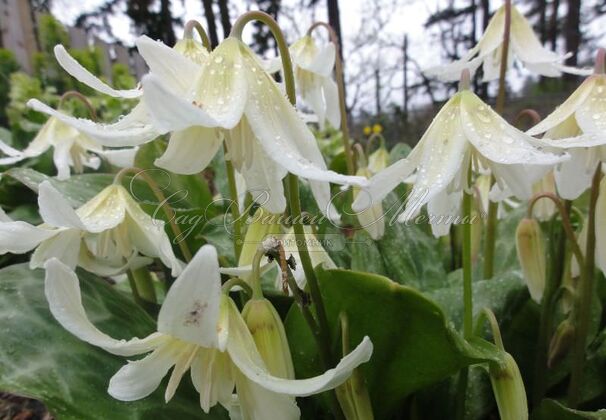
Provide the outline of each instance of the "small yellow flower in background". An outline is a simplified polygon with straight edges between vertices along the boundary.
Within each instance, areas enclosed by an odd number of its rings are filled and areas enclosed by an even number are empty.
[[[381,134],[383,132],[383,128],[381,124],[375,123],[372,128],[372,132],[375,134]]]
[[[364,135],[369,136],[372,132],[372,128],[369,126],[364,126],[363,131]]]

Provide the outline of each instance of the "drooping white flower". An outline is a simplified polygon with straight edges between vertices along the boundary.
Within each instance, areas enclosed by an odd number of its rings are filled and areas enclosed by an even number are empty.
[[[293,396],[306,396],[334,388],[344,382],[357,366],[369,360],[373,345],[367,337],[334,368],[314,378],[295,380],[275,377],[270,374],[240,313],[232,300],[222,292],[216,251],[211,245],[205,245],[197,253],[170,289],[159,312],[157,331],[142,339],[116,340],[97,329],[88,319],[81,302],[79,283],[75,273],[56,259],[49,260],[46,265],[45,293],[52,313],[65,328],[80,339],[114,354],[128,356],[150,353],[142,359],[130,361],[110,379],[108,391],[114,398],[124,401],[138,400],[152,393],[173,367],[165,393],[166,402],[172,398],[183,376],[189,369],[194,386],[200,394],[200,404],[205,412],[218,403],[230,409],[233,403],[232,394],[235,386],[242,417],[254,420],[264,420],[269,418],[298,419],[300,414]]]
[[[107,187],[77,210],[72,209],[68,201],[46,180],[38,186],[38,202],[43,224],[36,226],[20,221],[0,221],[0,254],[9,253],[25,253],[35,248],[30,261],[30,267],[35,268],[43,266],[46,260],[57,258],[72,269],[79,266],[91,272],[105,276],[119,274],[129,268],[136,268],[151,262],[150,258],[158,258],[177,275],[181,272],[182,264],[174,255],[169,239],[164,230],[164,222],[153,219],[142,210],[123,186],[114,184]]]
[[[462,90],[453,96],[441,109],[419,142],[407,157],[395,163],[373,177],[364,193],[360,193],[353,204],[354,211],[361,211],[380,201],[401,182],[416,172],[414,187],[407,198],[406,209],[398,216],[398,221],[405,222],[415,218],[424,204],[429,203],[428,211],[434,236],[447,235],[450,226],[459,214],[461,200],[464,188],[467,188],[467,170],[471,160],[476,170],[490,169],[497,181],[493,189],[492,199],[513,195],[521,199],[528,199],[532,193],[532,184],[539,179],[554,165],[565,160],[567,156],[544,152],[535,147],[537,140],[511,126],[470,90]]]
[[[356,213],[359,222],[361,227],[368,232],[368,233],[373,240],[378,240],[383,237],[385,230],[385,220],[381,201],[377,200],[373,205],[361,211]],[[369,178],[371,178],[373,174],[368,167],[364,166],[357,169],[357,175]],[[354,187],[353,195],[354,201],[360,192],[359,187]],[[380,149],[376,151],[380,153]]]
[[[565,150],[571,155],[571,159],[556,166],[554,174],[558,193],[563,198],[571,200],[575,199],[590,187],[592,177],[599,162],[606,161],[606,75],[602,71],[589,77],[561,105],[542,121],[526,132],[530,135],[545,133],[543,145],[553,149]]]
[[[77,173],[82,173],[85,166],[96,169],[100,166],[99,156],[106,158],[110,163],[120,167],[131,166],[138,148],[133,148],[113,150],[106,150],[94,140],[71,126],[51,116],[41,128],[35,137],[23,151],[17,150],[0,141],[0,150],[9,156],[0,159],[0,165],[13,164],[27,158],[40,156],[52,147],[53,151],[53,159],[57,172],[57,179],[66,179],[70,177],[70,166]]]
[[[592,70],[575,68],[561,64],[567,57],[558,54],[543,47],[526,18],[517,10],[515,6],[511,5],[511,14],[510,41],[508,57],[508,66],[512,65],[515,58],[522,63],[529,71],[547,77],[559,77],[563,73],[586,75],[590,74]],[[506,15],[505,4],[495,12],[478,44],[466,53],[462,59],[449,64],[426,69],[425,74],[435,76],[444,81],[454,81],[458,80],[462,70],[466,68],[473,74],[481,65],[483,70],[483,81],[490,81],[498,78],[501,63]]]
[[[331,76],[335,64],[336,52],[334,44],[330,43],[318,47],[310,35],[306,35],[293,44],[289,48],[294,67],[294,71],[297,89],[304,101],[313,111],[317,115],[320,128],[323,129],[327,120],[332,127],[339,128],[341,121],[339,107],[338,88]]]
[[[276,83],[263,68],[255,54],[241,40],[231,37],[225,40],[212,52],[200,71],[194,88],[177,89],[153,72],[143,79],[144,101],[159,132],[179,131],[188,132],[177,143],[171,138],[166,154],[157,162],[160,166],[179,172],[180,166],[199,171],[205,167],[220,145],[227,129],[229,155],[241,169],[246,168],[247,185],[262,186],[270,192],[272,202],[265,208],[274,213],[284,211],[285,199],[276,196],[282,193],[280,184],[287,171],[308,180],[312,191],[321,211],[332,219],[338,219],[338,214],[330,202],[330,190],[329,183],[365,185],[365,180],[358,177],[345,176],[328,170],[313,135],[298,115],[295,109],[287,100]]]

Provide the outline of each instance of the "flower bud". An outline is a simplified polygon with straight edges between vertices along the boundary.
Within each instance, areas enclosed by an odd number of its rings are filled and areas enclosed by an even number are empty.
[[[532,299],[538,303],[541,301],[545,285],[546,268],[544,238],[539,223],[534,219],[525,218],[520,221],[516,231],[516,244],[517,254],[523,271],[524,277]]]
[[[542,221],[547,221],[555,214],[556,210],[555,204],[552,200],[546,199],[541,199],[536,201],[533,207],[533,216]],[[535,183],[532,188],[533,194],[546,193],[556,193],[555,182],[553,171],[551,171],[540,180]]]
[[[494,395],[497,403],[499,413],[501,420],[524,420],[528,419],[528,409],[525,388],[519,369],[515,361],[511,355],[505,352],[505,366],[501,366],[491,363],[489,369],[489,373]]]
[[[335,389],[337,398],[347,420],[373,420],[374,418],[372,407],[364,380],[357,367],[348,380]]]
[[[567,319],[560,323],[550,342],[548,354],[548,360],[547,364],[549,368],[551,368],[558,364],[567,354],[572,346],[574,341],[575,328],[572,322]]]
[[[271,302],[266,299],[252,299],[247,302],[242,312],[242,315],[252,335],[258,350],[270,373],[275,376],[288,379],[294,379],[294,369],[291,355],[287,340],[283,323]]]

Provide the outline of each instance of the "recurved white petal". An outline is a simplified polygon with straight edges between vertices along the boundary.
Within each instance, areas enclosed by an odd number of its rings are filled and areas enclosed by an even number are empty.
[[[600,135],[606,144],[606,77],[595,77],[594,87],[589,95],[581,105],[577,109],[575,116],[577,122],[583,133]]]
[[[215,127],[220,124],[206,112],[206,105],[203,103],[196,102],[188,95],[181,94],[172,90],[158,77],[153,74],[149,74],[142,79],[144,93],[143,100],[149,110],[154,126],[162,133],[173,131],[182,130],[194,126]]]
[[[114,354],[125,356],[130,356],[147,352],[153,350],[166,341],[166,337],[158,333],[154,333],[142,339],[136,338],[129,340],[116,340],[97,329],[89,320],[82,305],[79,281],[75,273],[59,260],[52,258],[46,262],[45,293],[52,314],[63,327],[80,339]]]
[[[175,365],[171,373],[165,392],[165,402],[169,402],[173,397],[183,376],[189,369],[198,352],[201,348],[195,344],[183,345],[183,349],[179,351],[175,361]]]
[[[189,343],[193,343],[208,348],[214,348],[218,346],[217,328],[221,291],[221,284],[217,254],[215,248],[209,245],[204,245],[189,263],[175,282],[171,287],[161,308],[158,318],[158,331],[176,337]]]
[[[51,226],[72,228],[82,230],[86,230],[86,228],[75,211],[63,195],[53,187],[49,181],[43,181],[38,187],[38,203],[40,215],[44,221]]]
[[[511,6],[511,33],[510,40],[513,48],[518,58],[525,63],[555,63],[563,60],[564,58],[549,50],[543,47],[526,18],[522,16],[515,6]]]
[[[533,136],[547,131],[553,128],[563,122],[569,117],[574,114],[579,107],[584,103],[591,93],[596,81],[596,77],[589,77],[568,97],[564,103],[563,103],[538,124],[531,128],[526,133]]]
[[[167,148],[162,156],[155,160],[154,164],[159,167],[178,174],[197,174],[207,167],[212,160],[221,145],[223,140],[216,129],[199,126],[195,126],[173,132],[169,140]]]
[[[339,128],[341,124],[341,117],[339,105],[339,100],[338,87],[335,81],[330,78],[325,78],[323,81],[323,89],[324,97],[326,105],[326,118],[334,128]]]
[[[170,368],[175,364],[179,353],[180,347],[177,343],[167,342],[158,347],[150,354],[142,359],[135,361],[130,361],[119,370],[110,380],[108,388],[108,392],[112,397],[121,401],[134,401],[147,397],[158,387]]]
[[[20,254],[28,252],[37,246],[43,241],[52,237],[58,233],[58,229],[52,229],[34,226],[28,223],[21,221],[9,221],[7,222],[0,222],[0,255],[7,253]]]
[[[532,145],[537,141],[529,135],[518,130],[509,124],[473,93],[465,90],[462,94],[461,107],[461,115],[462,125],[467,138],[481,155],[495,163],[508,164],[554,165],[567,159],[568,157],[542,151]]]
[[[97,152],[99,154],[104,158],[112,165],[122,168],[126,168],[133,167],[135,158],[138,151],[140,147],[133,147],[131,148],[127,148],[108,150]]]
[[[59,63],[68,73],[79,81],[96,90],[107,95],[120,98],[127,98],[127,99],[140,97],[142,93],[140,89],[121,90],[117,90],[109,86],[87,70],[70,55],[62,45],[55,45],[54,52],[56,58]]]
[[[102,145],[113,147],[136,146],[152,140],[160,134],[146,121],[147,112],[142,104],[138,104],[128,115],[115,123],[111,124],[99,124],[90,120],[77,118],[68,115],[53,109],[36,99],[31,99],[27,102],[27,106],[35,110],[52,116],[97,140]]]
[[[200,74],[201,66],[186,57],[174,49],[169,47],[162,42],[153,40],[144,35],[136,39],[135,43],[139,52],[146,62],[150,69],[150,72],[156,76],[175,93],[183,95],[189,92],[193,83],[196,81]]]
[[[329,43],[317,48],[317,50],[315,55],[309,64],[310,65],[304,68],[307,70],[313,72],[325,77],[330,77],[334,68],[335,64],[336,53],[335,44]]]
[[[432,232],[435,237],[439,237],[447,235],[450,231],[450,227],[460,214],[461,203],[463,195],[463,191],[460,190],[450,191],[446,188],[432,198],[428,203],[427,212],[430,219],[430,224]]]
[[[568,151],[572,159],[556,166],[554,173],[558,194],[563,198],[569,200],[573,200],[577,198],[590,187],[593,174],[597,165],[597,158],[596,154],[587,149],[572,149]]]
[[[246,325],[234,303],[229,298],[229,336],[227,344],[227,350],[233,362],[240,371],[249,379],[267,390],[286,395],[299,396],[307,396],[337,387],[345,381],[356,367],[370,359],[373,347],[369,338],[365,337],[357,347],[340,361],[336,367],[328,370],[323,374],[312,378],[299,380],[291,380],[270,376],[257,350],[253,339]]]

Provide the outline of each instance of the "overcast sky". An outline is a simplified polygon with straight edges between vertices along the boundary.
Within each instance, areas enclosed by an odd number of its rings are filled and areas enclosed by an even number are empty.
[[[380,68],[381,92],[383,107],[390,103],[402,105],[402,45],[404,34],[409,36],[409,53],[423,68],[442,63],[441,49],[436,45],[435,37],[438,27],[429,32],[424,25],[430,13],[447,4],[449,0],[340,0],[340,6],[348,87],[349,103],[355,100],[356,110],[365,109],[372,112],[375,108],[375,68]],[[283,0],[279,21],[285,32],[289,42],[294,42],[298,36],[302,35],[314,20],[328,20],[323,0],[313,9],[301,7],[303,0]],[[75,9],[73,0],[53,0],[53,14],[66,24],[72,24],[81,13],[93,10],[105,0],[79,0],[80,7]],[[197,18],[206,26],[203,17],[201,0],[179,0],[172,2],[172,14],[185,20]],[[123,12],[109,18],[115,36],[126,45],[133,45],[135,37],[128,19]],[[230,0],[232,21],[249,7],[247,0]],[[606,26],[606,17],[592,22],[587,22],[586,30],[591,34],[603,33]],[[521,86],[527,74],[513,73],[509,81],[516,87]],[[427,98],[419,95],[411,99],[411,106],[414,107],[427,102]],[[598,0],[585,0],[583,4],[586,11]],[[415,83],[416,73],[414,68],[409,75],[410,83]],[[501,5],[501,0],[492,0],[493,9]],[[453,0],[463,5],[469,4],[468,0]],[[566,14],[565,5],[561,5],[560,14]],[[526,9],[520,5],[520,9],[523,13]]]

